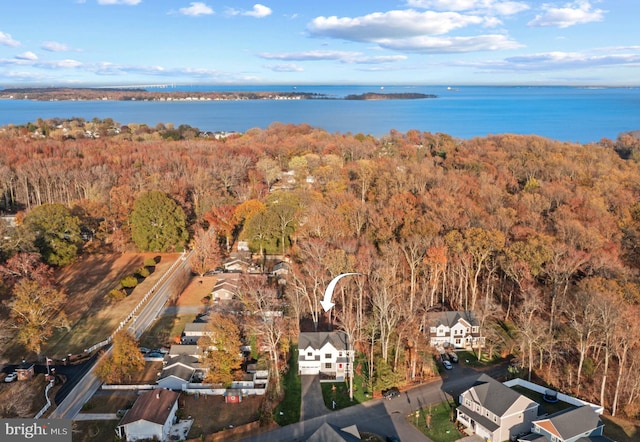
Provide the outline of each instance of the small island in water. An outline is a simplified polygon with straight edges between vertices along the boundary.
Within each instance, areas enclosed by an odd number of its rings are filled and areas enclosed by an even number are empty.
[[[179,90],[167,91],[151,91],[141,88],[90,88],[52,87],[50,88],[24,88],[0,89],[0,99],[44,101],[96,101],[101,100],[124,101],[184,101],[229,100],[297,100],[320,99],[333,99],[324,94],[303,92],[271,92],[209,91],[183,91]],[[435,98],[435,95],[415,93],[376,93],[371,92],[358,95],[347,95],[343,100],[375,100]]]

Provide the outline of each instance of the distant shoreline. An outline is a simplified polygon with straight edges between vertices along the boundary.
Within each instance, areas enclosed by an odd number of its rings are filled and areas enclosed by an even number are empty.
[[[377,93],[371,92],[355,95],[348,95],[343,98],[334,98],[325,94],[302,92],[243,92],[239,91],[203,92],[174,91],[168,92],[150,91],[140,88],[52,88],[12,88],[0,90],[0,99],[11,100],[56,101],[189,101],[264,100],[364,100],[416,99],[437,98],[434,94],[407,93]]]

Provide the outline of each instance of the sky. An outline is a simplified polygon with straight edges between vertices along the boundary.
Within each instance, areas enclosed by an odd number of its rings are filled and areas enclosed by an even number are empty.
[[[356,84],[371,85],[559,85],[640,86],[640,0],[578,0],[572,1],[484,0],[259,0],[263,2],[236,0],[8,0],[0,4],[0,88],[35,86],[123,86],[180,85]]]

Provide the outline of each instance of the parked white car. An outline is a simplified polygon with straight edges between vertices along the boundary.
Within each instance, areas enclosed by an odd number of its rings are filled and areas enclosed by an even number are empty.
[[[17,378],[17,372],[15,372],[7,374],[4,380],[7,384],[8,383],[15,381]]]

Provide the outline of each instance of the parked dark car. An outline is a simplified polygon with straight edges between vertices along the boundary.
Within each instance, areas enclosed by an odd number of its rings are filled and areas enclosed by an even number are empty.
[[[400,395],[400,390],[396,387],[391,387],[391,388],[383,390],[382,389],[382,394],[384,398],[390,400]]]

